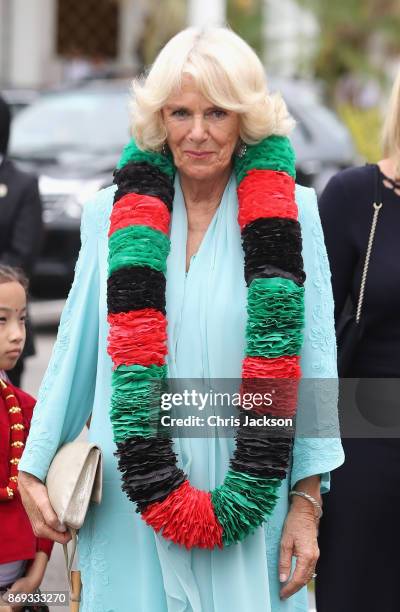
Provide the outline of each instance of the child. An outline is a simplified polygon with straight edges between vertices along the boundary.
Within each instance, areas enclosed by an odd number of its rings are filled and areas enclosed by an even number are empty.
[[[14,367],[23,349],[25,341],[25,326],[27,291],[27,280],[21,271],[0,264],[0,595],[6,600],[8,593],[33,593],[41,584],[53,545],[52,541],[35,536],[19,495],[17,487],[18,463],[23,451],[30,424],[35,401],[31,396],[8,382],[6,372]],[[49,610],[44,606],[13,607],[12,610]],[[0,606],[1,610],[11,609],[8,605],[4,608]]]

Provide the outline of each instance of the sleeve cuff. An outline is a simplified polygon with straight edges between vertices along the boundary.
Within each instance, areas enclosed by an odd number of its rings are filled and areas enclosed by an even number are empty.
[[[46,553],[49,559],[50,559],[51,554],[54,544],[55,543],[51,540],[43,538],[37,538],[37,552],[41,551]]]
[[[26,449],[23,454],[20,462],[18,466],[18,471],[23,471],[33,475],[40,480],[45,484],[46,477],[51,460],[45,459],[40,462],[40,467],[34,459],[34,457],[39,457],[38,453],[29,452],[30,449]]]
[[[316,448],[313,453],[312,451],[306,459],[304,451],[294,458],[290,485],[292,489],[297,482],[305,478],[316,475],[321,475],[321,493],[329,492],[330,488],[330,472],[343,464],[344,460],[344,454],[340,439],[336,438],[332,440],[317,441],[322,445],[318,453]],[[301,442],[305,443],[305,439]]]

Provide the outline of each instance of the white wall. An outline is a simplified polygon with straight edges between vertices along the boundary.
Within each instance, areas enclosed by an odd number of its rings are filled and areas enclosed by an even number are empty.
[[[55,0],[12,0],[12,10],[10,28],[8,35],[8,55],[9,59],[8,68],[10,85],[20,87],[36,87],[50,83],[53,79],[56,68],[54,59],[56,4]],[[8,0],[2,0],[4,4]]]
[[[303,77],[307,75],[307,65],[314,52],[319,30],[318,24],[313,14],[309,11],[299,6],[295,0],[264,0],[264,24],[265,48],[264,63],[268,73],[276,75],[289,77],[297,75],[301,69]]]
[[[141,30],[146,12],[146,0],[120,0],[119,28],[118,55],[118,62],[121,67],[132,68],[136,68],[135,47],[135,42],[141,34]]]
[[[188,0],[188,26],[221,25],[225,24],[226,18],[226,0]]]
[[[0,84],[7,84],[9,80],[9,24],[11,12],[11,0],[0,0]]]

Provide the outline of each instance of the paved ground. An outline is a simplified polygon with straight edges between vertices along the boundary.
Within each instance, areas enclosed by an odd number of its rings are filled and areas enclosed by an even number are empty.
[[[36,303],[32,305],[32,309],[31,316],[34,322],[43,325],[50,326],[37,336],[37,355],[31,358],[26,361],[26,373],[24,376],[22,387],[36,398],[40,383],[48,363],[55,340],[56,334],[56,326],[58,322],[63,303],[63,301],[57,301],[57,303],[45,302]],[[62,546],[56,543],[50,560],[42,587],[42,591],[64,591],[68,590],[63,552]],[[70,609],[63,606],[50,607],[51,612],[64,611]]]
[[[26,367],[26,374],[23,381],[23,389],[35,396],[36,396],[43,376],[47,366],[55,340],[56,328],[60,314],[63,305],[63,301],[55,302],[42,302],[34,303],[32,308],[31,317],[35,323],[41,325],[41,330],[37,337],[37,355],[27,360]],[[67,590],[67,584],[63,552],[61,545],[55,544],[44,582],[42,585],[42,591]],[[50,608],[51,612],[65,611],[69,608],[59,606]],[[310,592],[310,612],[315,612],[313,596]],[[142,612],[153,612],[151,610]],[[130,612],[128,611],[117,611],[120,612]]]

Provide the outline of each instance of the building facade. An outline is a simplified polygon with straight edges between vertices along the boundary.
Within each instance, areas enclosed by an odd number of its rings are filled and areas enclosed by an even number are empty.
[[[129,76],[142,67],[141,38],[151,10],[157,9],[157,0],[0,0],[0,87],[16,87],[41,88],[92,75],[102,76],[107,71]],[[265,49],[264,62],[268,73],[288,77],[308,74],[319,33],[319,28],[313,15],[297,4],[295,0],[264,0],[264,27]],[[225,24],[227,0],[186,0],[187,24],[192,25]],[[163,10],[173,17],[173,2],[179,0],[163,0]]]
[[[86,71],[102,72],[108,69],[116,69],[122,72],[131,73],[137,68],[136,42],[140,34],[146,11],[146,0],[0,0],[0,86],[5,87],[26,87],[39,88],[63,82],[65,73],[78,76]]]

